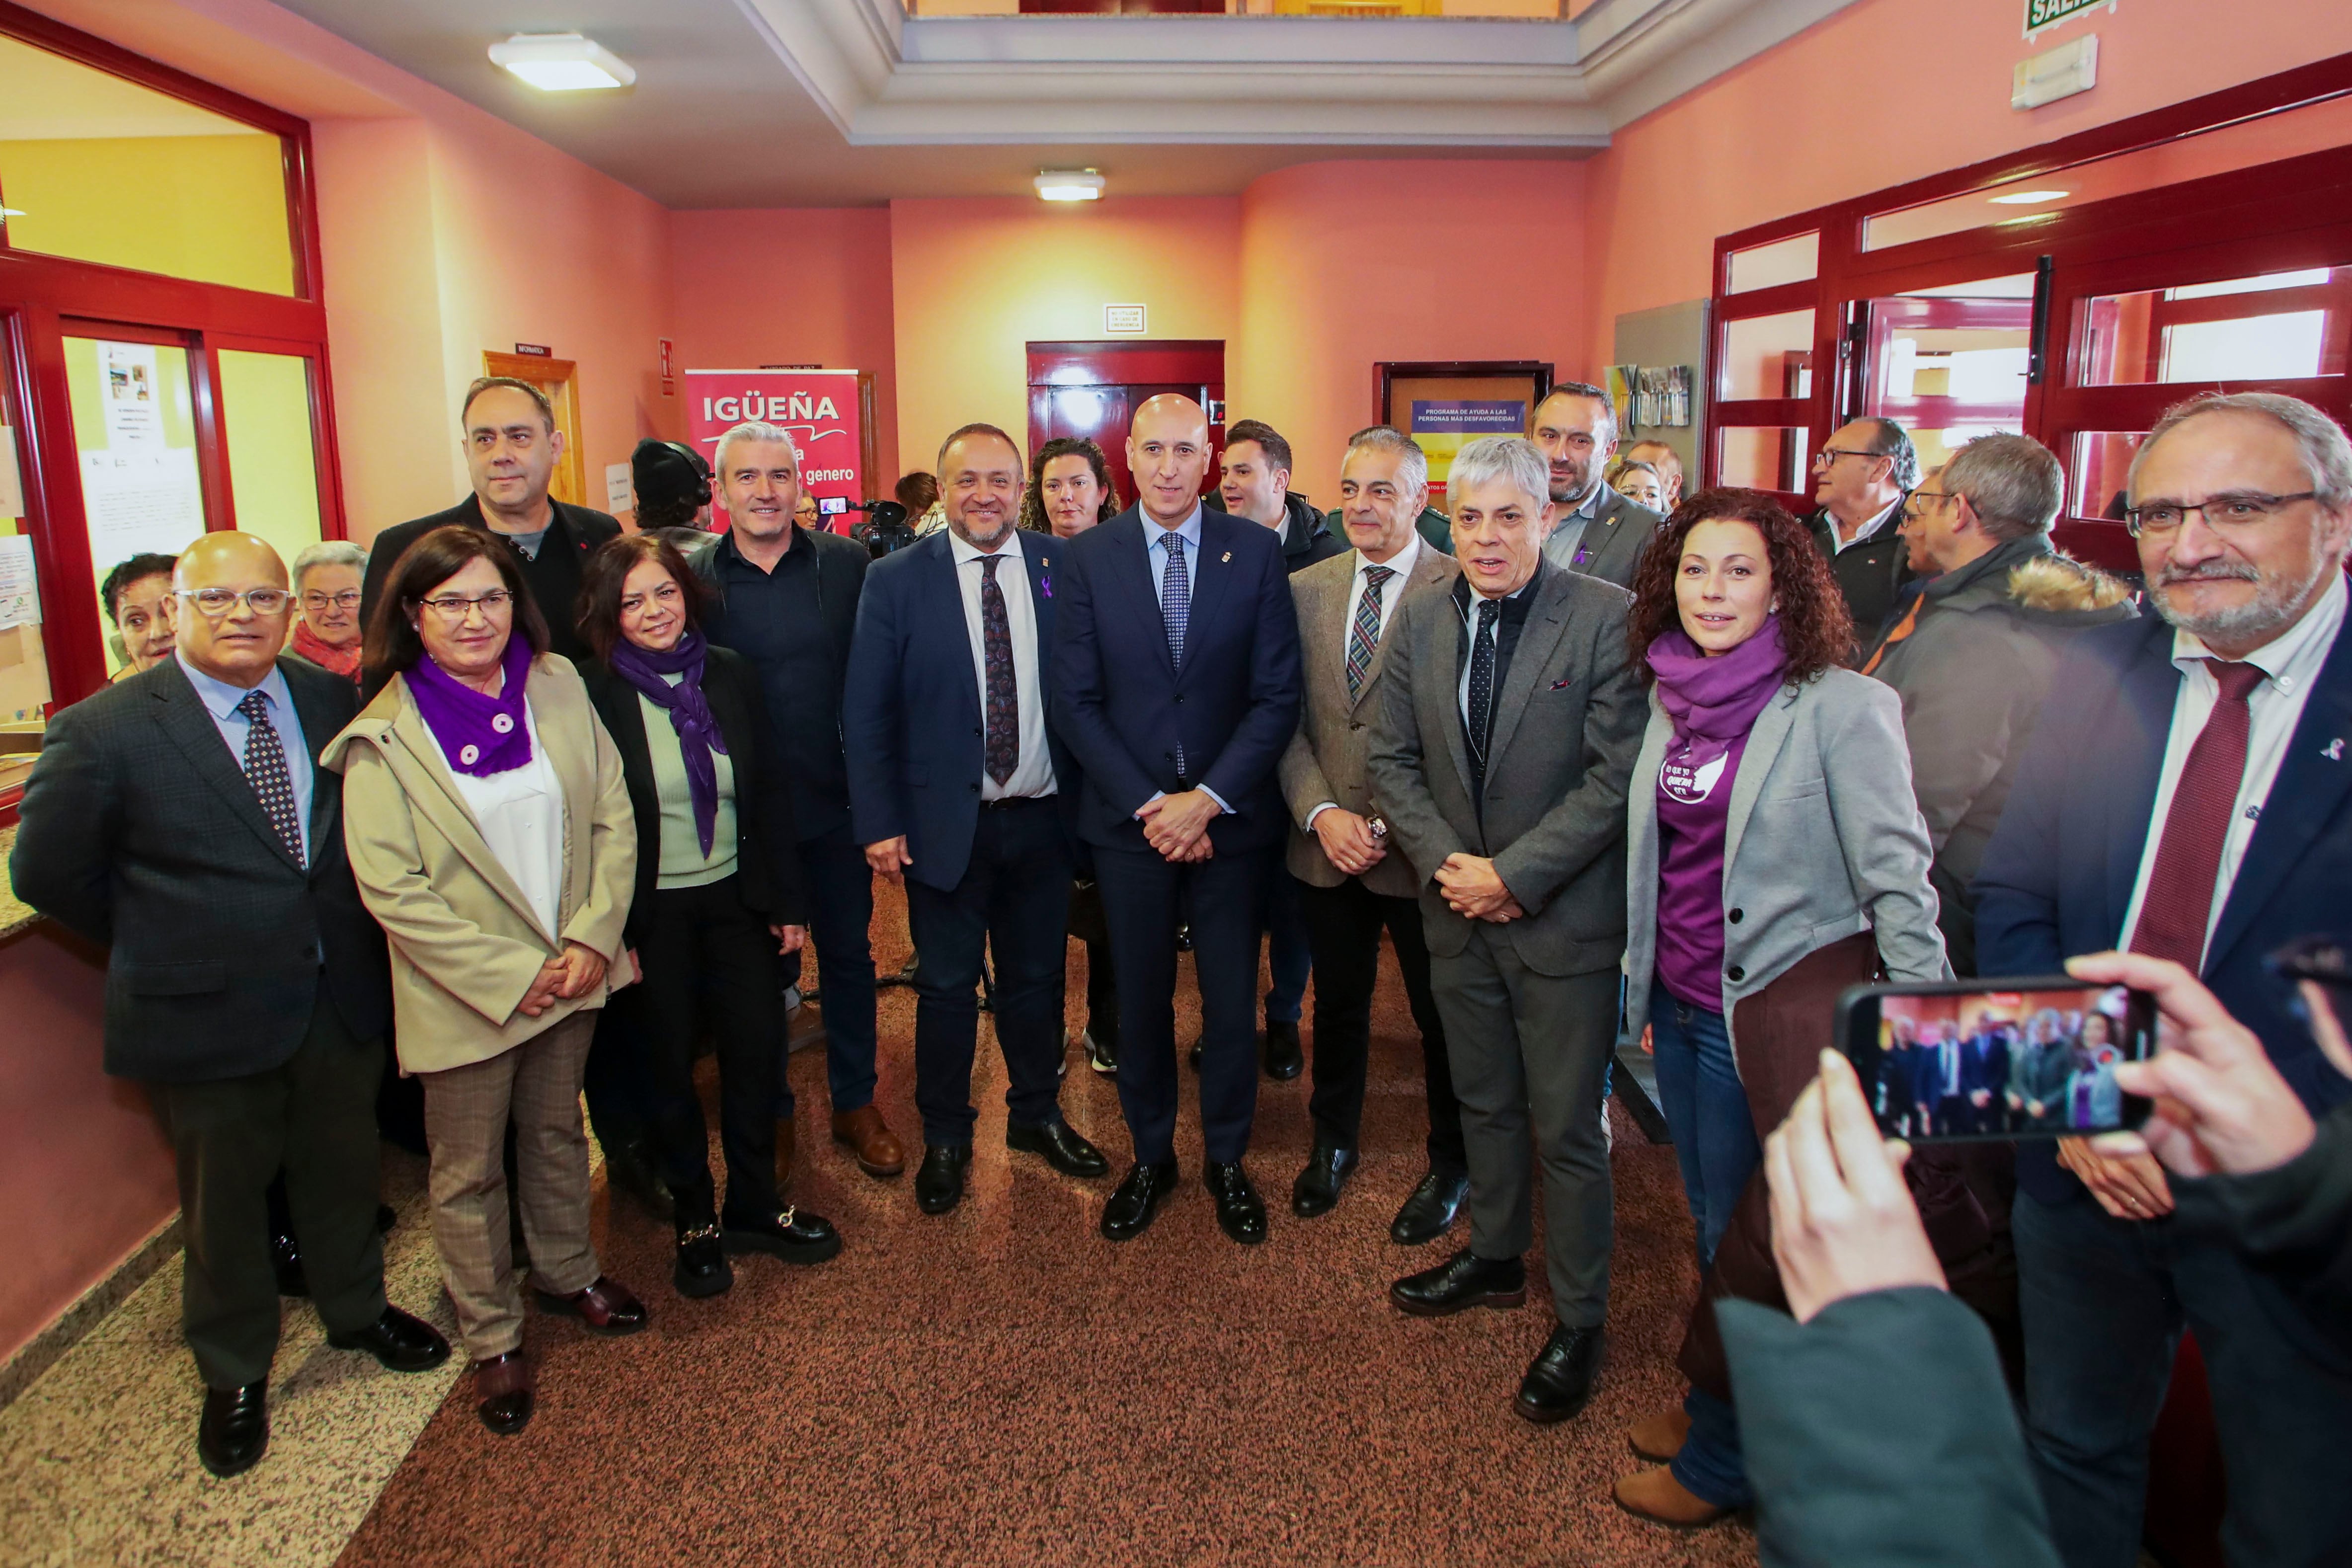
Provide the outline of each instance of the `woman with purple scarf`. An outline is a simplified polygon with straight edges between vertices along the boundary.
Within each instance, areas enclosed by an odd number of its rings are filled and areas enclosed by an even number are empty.
[[[321,757],[342,773],[345,842],[362,897],[390,939],[399,1062],[424,1083],[435,1244],[474,1372],[478,1417],[501,1436],[520,1431],[535,1409],[535,1379],[523,1352],[525,1309],[513,1272],[503,1142],[514,1126],[516,1194],[540,1310],[579,1319],[597,1335],[634,1333],[646,1323],[646,1309],[625,1287],[603,1275],[590,1236],[589,1152],[579,1103],[583,1067],[599,1010],[630,977],[622,941],[635,882],[638,844],[619,760],[570,661],[555,655],[509,544],[486,529],[450,524],[422,535],[394,564],[364,640],[366,672],[378,693]]]
[[[1652,688],[1652,719],[1629,786],[1627,1032],[1651,1028],[1659,1090],[1694,1219],[1703,1290],[1680,1356],[1693,1385],[1682,1406],[1638,1422],[1629,1436],[1635,1453],[1664,1464],[1618,1481],[1615,1500],[1640,1517],[1685,1530],[1721,1520],[1751,1501],[1711,1302],[1720,1295],[1778,1299],[1760,1163],[1761,1145],[1815,1073],[1839,992],[1882,973],[1903,981],[1948,976],[1929,879],[1930,838],[1914,800],[1900,704],[1884,686],[1841,668],[1853,634],[1841,592],[1801,523],[1760,492],[1717,489],[1689,499],[1662,525],[1637,568],[1629,631],[1634,663]]]
[[[688,1298],[712,1297],[733,1283],[728,1253],[761,1252],[790,1263],[819,1263],[837,1254],[840,1237],[824,1217],[779,1202],[774,1103],[783,1019],[773,960],[804,942],[805,901],[788,792],[768,733],[765,699],[751,664],[735,651],[709,645],[698,625],[702,585],[675,545],[657,533],[609,540],[583,567],[579,628],[594,655],[580,665],[592,701],[619,752],[641,851],[625,938],[644,983],[617,1000],[608,1027],[643,1044],[652,1102],[645,1108],[674,1205],[676,1289]],[[693,1074],[698,1003],[717,1048],[726,1195],[719,1208],[709,1161],[706,1124]]]

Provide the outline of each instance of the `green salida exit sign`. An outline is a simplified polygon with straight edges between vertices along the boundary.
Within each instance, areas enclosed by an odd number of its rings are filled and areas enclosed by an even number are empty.
[[[2024,31],[2027,37],[2081,13],[2105,5],[2112,6],[2116,0],[2025,0]]]

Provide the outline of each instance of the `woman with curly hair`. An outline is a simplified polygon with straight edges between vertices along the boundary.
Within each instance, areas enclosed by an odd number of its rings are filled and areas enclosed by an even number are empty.
[[[1930,841],[1913,796],[1900,705],[1884,687],[1841,667],[1853,633],[1842,594],[1801,524],[1765,494],[1717,489],[1686,500],[1661,527],[1637,567],[1629,632],[1633,664],[1651,689],[1651,721],[1629,788],[1628,1030],[1652,1029],[1660,1100],[1672,1130],[1706,1279],[1681,1360],[1694,1384],[1683,1405],[1637,1424],[1630,1436],[1636,1453],[1670,1463],[1619,1480],[1615,1499],[1631,1512],[1684,1529],[1715,1521],[1750,1501],[1710,1302],[1716,1295],[1777,1296],[1759,1165],[1761,1143],[1815,1072],[1839,992],[1882,971],[1901,981],[1948,976],[1929,879]]]
[[[1117,516],[1121,506],[1103,448],[1090,438],[1059,437],[1042,443],[1031,461],[1029,481],[1018,520],[1019,527],[1066,539]]]

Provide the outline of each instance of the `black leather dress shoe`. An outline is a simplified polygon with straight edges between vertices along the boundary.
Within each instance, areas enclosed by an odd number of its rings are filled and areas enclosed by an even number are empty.
[[[1402,1246],[1416,1247],[1427,1244],[1445,1233],[1455,1221],[1467,1196],[1469,1184],[1466,1173],[1446,1172],[1433,1168],[1423,1177],[1396,1215],[1390,1230],[1392,1241]]]
[[[1290,1202],[1294,1215],[1302,1218],[1317,1217],[1334,1208],[1346,1181],[1360,1163],[1356,1150],[1340,1148],[1318,1140],[1307,1163],[1294,1182]]]
[[[289,1234],[281,1232],[272,1236],[270,1242],[271,1261],[278,1293],[283,1297],[306,1298],[309,1294],[305,1270],[295,1237]]]
[[[1203,1182],[1214,1199],[1218,1223],[1229,1238],[1245,1245],[1255,1245],[1267,1238],[1267,1220],[1264,1204],[1241,1163],[1210,1163],[1204,1166]]]
[[[1165,1201],[1178,1180],[1179,1167],[1173,1160],[1159,1164],[1136,1164],[1125,1177],[1107,1203],[1099,1224],[1102,1236],[1113,1241],[1126,1241],[1139,1236],[1150,1226],[1159,1206]]]
[[[205,1468],[215,1477],[229,1478],[250,1468],[265,1456],[268,1441],[267,1379],[239,1387],[223,1390],[206,1389],[204,1400],[197,1443],[199,1457]]]
[[[1039,1153],[1056,1170],[1071,1176],[1092,1179],[1108,1174],[1108,1160],[1093,1144],[1061,1120],[1037,1126],[1008,1126],[1006,1139],[1008,1149]]]
[[[658,1219],[670,1220],[676,1213],[675,1196],[656,1170],[651,1149],[641,1141],[617,1141],[604,1147],[604,1166],[609,1189],[625,1193],[651,1215]]]
[[[682,1231],[677,1235],[677,1253],[672,1283],[680,1295],[692,1299],[705,1299],[727,1291],[733,1282],[733,1272],[725,1254],[719,1225],[714,1221]]]
[[[1104,1026],[1091,1024],[1084,1036],[1089,1068],[1098,1075],[1114,1076],[1118,1073],[1118,1043],[1116,1034]]]
[[[1266,1023],[1263,1058],[1264,1069],[1267,1077],[1278,1081],[1287,1081],[1297,1079],[1304,1069],[1305,1062],[1297,1022],[1271,1022]]]
[[[438,1366],[447,1360],[451,1350],[444,1337],[428,1323],[394,1307],[387,1306],[377,1321],[361,1330],[327,1335],[329,1344],[336,1349],[365,1351],[389,1370],[403,1373],[420,1373]]]
[[[966,1172],[971,1156],[971,1145],[927,1145],[913,1183],[919,1210],[926,1215],[944,1215],[957,1206],[963,1195]]]
[[[763,1215],[742,1218],[728,1217],[723,1221],[722,1242],[728,1253],[758,1251],[792,1264],[812,1265],[827,1261],[838,1254],[842,1240],[830,1220],[811,1211],[789,1205],[778,1211]]]
[[[474,1363],[478,1417],[493,1432],[503,1436],[519,1433],[530,1421],[535,1410],[534,1379],[529,1362],[519,1350]]]
[[[1497,1260],[1480,1259],[1466,1247],[1438,1267],[1397,1280],[1389,1291],[1392,1305],[1418,1316],[1444,1316],[1474,1307],[1513,1308],[1523,1304],[1526,1295],[1525,1263],[1518,1258]]]
[[[1515,1413],[1533,1423],[1549,1425],[1571,1417],[1583,1408],[1592,1393],[1606,1344],[1605,1331],[1601,1327],[1574,1328],[1558,1325],[1528,1367],[1514,1403]]]

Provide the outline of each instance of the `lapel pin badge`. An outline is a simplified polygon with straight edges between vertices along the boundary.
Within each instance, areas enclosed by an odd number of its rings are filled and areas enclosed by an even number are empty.
[[[1231,557],[1231,552],[1227,551],[1221,555],[1220,560],[1221,563],[1230,563]]]
[[[2344,738],[2336,738],[2323,750],[2323,755],[2332,761],[2340,761],[2344,758],[2346,743]]]

